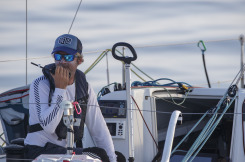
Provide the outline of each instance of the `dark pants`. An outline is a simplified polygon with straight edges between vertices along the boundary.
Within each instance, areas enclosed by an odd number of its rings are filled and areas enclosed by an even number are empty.
[[[43,147],[32,145],[25,145],[26,151],[25,155],[26,159],[30,159],[34,160],[37,157],[42,154],[65,154],[67,153],[67,149],[66,148],[50,143],[48,143]],[[104,162],[109,162],[109,158],[107,155],[105,150],[97,147],[92,147],[94,148],[88,148],[84,149],[80,148],[74,148],[74,150],[75,154],[79,155],[83,154],[87,155],[86,154],[91,156],[91,153],[97,155],[94,157],[98,157]]]

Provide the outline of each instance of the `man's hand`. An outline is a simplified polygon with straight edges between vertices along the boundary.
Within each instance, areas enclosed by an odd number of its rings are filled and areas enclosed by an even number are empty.
[[[61,66],[57,66],[55,72],[54,76],[53,74],[51,74],[54,79],[56,89],[57,88],[66,89],[67,86],[69,82],[69,71]]]

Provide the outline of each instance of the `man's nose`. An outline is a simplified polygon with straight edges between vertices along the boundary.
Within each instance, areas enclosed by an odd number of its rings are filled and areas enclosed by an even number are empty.
[[[62,60],[61,58],[60,63],[66,63],[65,59],[62,57]]]

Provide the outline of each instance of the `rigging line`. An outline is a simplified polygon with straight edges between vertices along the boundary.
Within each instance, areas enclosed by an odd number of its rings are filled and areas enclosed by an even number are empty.
[[[106,54],[106,53],[102,56],[100,56],[99,60],[94,62],[84,73],[85,75],[89,72],[102,60]]]
[[[170,46],[183,45],[192,44],[196,44],[197,42],[198,41],[195,41],[191,42],[177,43],[162,44],[148,45],[137,46],[137,45],[133,47],[136,48],[144,48],[155,47]],[[208,42],[206,43],[210,42],[219,42],[226,41],[239,40],[238,38],[236,39],[229,39],[215,40],[208,40],[204,42]]]
[[[2,145],[0,146],[3,147],[6,142],[3,141]],[[2,136],[3,134],[4,136],[4,132],[0,135],[0,139]]]
[[[179,43],[173,44],[175,43],[171,44],[166,44],[152,45],[146,46],[148,45],[142,46],[136,46],[133,48],[141,48],[154,47],[169,46],[178,45],[193,44],[198,42],[194,42],[190,43],[190,42],[188,43]],[[95,50],[97,51],[93,51],[83,52],[83,54],[92,54],[101,53],[106,50]],[[209,40],[204,42],[215,42],[224,41],[239,40],[237,39],[229,39],[225,40]],[[27,59],[11,59],[13,60],[9,59],[11,60],[0,60],[0,62],[5,62],[18,61],[25,60]],[[34,58],[28,58],[27,60],[32,59],[39,59],[48,58],[46,57],[36,57]],[[152,80],[154,80],[153,78]],[[133,63],[132,64],[133,66]]]
[[[194,42],[189,42],[177,43],[161,44],[144,45],[138,45],[140,46],[135,45],[134,48],[145,48],[156,47],[169,46],[184,45],[191,44],[195,44],[199,41],[192,41]],[[239,38],[233,38],[231,39],[227,39],[211,40],[206,40],[204,41],[208,43],[215,42],[219,42],[228,41],[239,40]],[[103,52],[103,50],[98,50],[96,51],[86,52],[87,54],[92,53]]]
[[[242,67],[241,67],[239,72],[241,72],[239,78],[236,82],[235,84],[238,85],[238,84],[240,81],[240,80],[244,75],[245,68],[245,64],[244,63]],[[231,83],[230,87],[232,85]],[[236,77],[237,77],[237,76],[236,75]]]
[[[182,161],[186,161],[190,158],[194,151],[196,151],[199,146],[200,146],[200,141],[199,143],[200,139],[202,142],[207,136],[207,135],[215,124],[216,123],[215,121],[217,117],[217,114],[216,114],[219,110],[226,97],[227,97],[229,93],[229,89],[228,89],[222,98],[218,103],[215,109],[215,113],[212,117],[208,122],[208,124],[207,124],[199,135],[197,139],[196,139],[194,143],[189,150],[188,153],[187,153]],[[234,95],[232,100],[225,109],[226,110],[222,111],[225,113],[227,111],[226,109],[228,109],[227,107],[230,107],[231,104],[235,99]],[[239,73],[243,73],[245,69],[244,70],[244,66],[242,70],[241,68],[238,74],[237,74],[235,78],[231,84],[231,86],[234,81],[235,83],[235,80],[237,77]],[[239,84],[237,80],[235,85]],[[240,80],[241,74],[240,77],[237,79]],[[222,116],[225,115],[222,113],[221,117]]]
[[[32,57],[26,58],[20,59],[22,58],[18,59],[14,59],[4,60],[0,60],[0,62],[8,62],[17,61],[26,60],[39,59],[45,58],[49,58],[52,56],[44,56],[42,57]]]
[[[184,99],[179,103],[176,103],[174,99],[171,95],[169,91],[166,89],[169,95],[172,100],[172,102],[167,100],[162,97],[163,98],[155,96],[154,96],[155,98],[163,100],[167,102],[169,102],[176,105],[186,109],[190,109],[181,105],[182,104],[184,103],[190,91],[190,88],[189,90],[185,95]],[[0,101],[0,103],[4,103],[4,102],[13,100],[25,97],[29,95],[30,94],[25,94],[27,95],[22,95],[22,96],[17,98],[13,98],[6,100]],[[102,88],[103,89],[106,87],[111,86],[109,85],[116,84],[114,83],[116,82],[112,83]],[[98,93],[99,94],[101,91]],[[147,97],[149,97],[148,95]],[[5,104],[7,104],[6,102]]]
[[[175,102],[174,97],[171,96],[171,94],[168,89],[163,87],[163,89],[167,91],[174,104],[178,105],[182,105],[185,101],[186,100],[188,95],[189,95],[189,92],[191,91],[190,87],[187,92],[187,93],[185,93],[184,99],[180,102],[179,103]]]
[[[131,68],[129,69],[139,78],[143,81],[146,82],[146,80],[145,80],[141,77]]]
[[[1,136],[0,135],[0,139],[8,145],[10,144]]]
[[[207,137],[205,134],[205,137],[202,142],[201,146],[199,146],[199,148],[196,152],[196,150],[195,148],[196,153],[194,154],[190,160],[191,161],[193,160],[200,151],[205,144],[216,128],[221,120],[226,111],[229,109],[232,103],[235,99],[235,96],[229,104],[227,104],[227,105],[225,109],[224,109],[222,113],[212,126],[208,131]]]
[[[93,54],[97,53],[101,53],[108,50],[109,51],[111,51],[111,49],[108,49],[104,50],[99,50],[93,51],[83,52],[83,54],[92,54],[93,52]]]
[[[202,56],[204,68],[205,73],[208,85],[209,88],[211,88],[211,86],[208,74],[206,65],[205,56],[203,53]]]
[[[133,100],[142,118],[144,123],[145,123],[146,128],[147,126],[148,131],[150,134],[158,150],[158,145],[151,132],[142,114],[141,110],[140,110],[138,105],[135,100],[133,96],[130,97],[133,99]]]
[[[104,56],[106,56],[109,51],[112,51],[108,49],[106,50],[104,50],[101,54],[94,62],[84,73],[86,74],[90,71],[101,61]],[[132,67],[130,70],[138,77],[143,81],[146,81],[141,77],[133,70],[132,71]],[[150,76],[145,73],[137,67],[134,65],[133,66],[148,77],[153,80]],[[122,55],[119,50],[118,52]]]
[[[134,67],[146,76],[152,80],[154,80],[154,79],[141,70],[135,65],[136,64],[131,63]],[[121,51],[116,50],[117,52],[123,56],[124,56],[123,53],[119,52]]]
[[[160,99],[167,102],[171,103],[175,105],[177,104],[175,104],[175,103],[170,101],[164,98],[168,98],[166,97],[160,97],[154,96],[155,98]],[[209,106],[204,104],[198,103],[198,104],[200,106],[207,107]],[[186,109],[192,109],[187,107],[186,107],[182,105],[178,105],[176,106],[179,106]],[[196,103],[189,100],[188,102],[192,104],[194,104]],[[149,97],[149,96],[148,95],[148,97]]]
[[[26,60],[39,59],[43,59],[53,57],[51,56],[45,56],[41,57],[32,57],[26,58],[12,59],[4,60],[0,60],[0,62],[6,62],[19,61]],[[84,52],[82,53],[85,54],[96,53],[100,52],[104,52],[106,50],[98,50],[98,51]]]
[[[74,22],[79,9],[82,2],[82,0],[81,0],[77,9],[74,17],[70,27],[68,33],[69,34]]]
[[[135,65],[136,64],[131,63],[135,68],[145,75],[152,80],[154,80],[154,79],[140,69]]]
[[[201,117],[202,118],[197,121],[199,122],[195,122],[197,123],[192,127],[190,131],[188,131],[188,132],[184,137],[183,139],[182,137],[182,139],[175,147],[172,151],[171,153],[171,157],[177,150],[178,147],[179,149],[179,146],[188,138],[186,137],[190,137],[189,136],[200,123],[204,121],[203,120],[206,116],[208,114],[205,114]],[[208,113],[208,112],[209,111],[205,112]]]
[[[233,80],[225,80],[227,81],[223,81],[211,82],[211,84],[218,84],[227,83],[228,82],[229,83]],[[194,86],[204,86],[208,84],[206,83],[203,83],[199,84],[191,84]]]
[[[135,68],[145,75],[152,80],[154,80],[154,79],[140,69],[135,65],[136,64],[131,63]]]
[[[182,161],[183,162],[184,160],[187,161],[186,159],[189,159],[192,153],[190,152],[193,150],[197,148],[198,147],[198,143],[199,141],[204,139],[205,138],[205,134],[207,134],[207,132],[213,124],[215,121],[217,117],[217,114],[214,114],[209,120],[206,124],[204,128],[202,130],[198,137],[197,137],[195,141],[192,145],[191,148],[187,149],[189,150],[188,153],[187,153]],[[217,113],[217,110],[219,109],[216,109],[215,113]]]
[[[94,68],[103,58],[109,51],[110,50],[104,50],[96,60],[91,64],[89,68],[87,68],[87,70],[83,73],[86,74]]]
[[[113,107],[103,106],[93,105],[81,104],[79,105],[84,105],[96,107],[105,108],[116,109],[121,109],[119,110],[123,109],[118,107]],[[165,114],[172,114],[172,112],[155,111],[150,110],[140,110],[146,112],[151,112],[151,113],[153,112]],[[5,103],[3,104],[10,105],[15,105],[20,104],[18,105],[29,104],[38,104],[36,103]],[[200,115],[207,114],[205,113],[183,113],[181,114],[192,115]],[[227,115],[240,115],[245,114],[245,113],[224,113]],[[223,114],[221,113],[213,113],[209,112],[211,113],[207,113],[208,114]],[[38,103],[41,104],[50,104],[48,103]],[[126,108],[124,109],[127,110],[132,110],[127,108]],[[2,107],[4,110],[3,106],[0,106],[0,110]],[[52,104],[58,104],[56,103],[49,103]],[[133,110],[138,110],[136,109],[132,109]]]
[[[231,87],[237,78],[236,84],[235,82],[235,85],[239,85],[238,84],[240,80],[240,78],[245,74],[243,74],[245,70],[245,65],[244,63],[243,67],[241,67],[239,71],[236,75],[232,82],[230,83],[229,87]],[[226,96],[229,90],[228,88],[225,93],[221,99],[219,101],[217,105],[217,107],[221,106],[222,102],[227,96]],[[239,75],[240,73],[240,77]]]
[[[236,83],[235,84],[237,86],[241,78],[244,74],[243,74],[245,70],[245,65],[244,63],[243,67],[241,67],[239,71],[231,83],[229,87],[231,87],[234,82]],[[218,110],[222,104],[223,100],[224,101],[228,94],[229,90],[229,88],[228,88],[223,96],[218,103],[216,107],[217,107],[216,111],[214,112],[218,112]],[[235,81],[237,78],[237,81],[235,82]],[[239,75],[240,73],[240,77]]]
[[[39,59],[43,59],[53,57],[51,56],[44,56],[40,57],[34,57],[24,58],[14,59],[4,60],[0,60],[0,62],[8,62],[17,61],[28,60]],[[94,51],[90,52],[85,52],[82,54],[96,53],[100,52],[101,51]],[[101,52],[109,51],[111,50],[107,49],[102,51]]]

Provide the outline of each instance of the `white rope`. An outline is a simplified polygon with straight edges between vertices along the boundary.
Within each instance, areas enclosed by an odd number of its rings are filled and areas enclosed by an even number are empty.
[[[141,111],[153,113],[152,112],[163,114],[172,114],[172,112],[157,111],[155,110],[156,111],[150,110],[139,110]],[[95,105],[87,105],[88,106],[90,106],[104,108],[117,109],[122,110],[122,108],[116,107],[101,106]],[[197,115],[210,114],[214,114],[213,112],[205,113],[207,112],[201,113],[184,113],[184,112],[181,114],[192,115]],[[15,105],[30,104],[38,104],[36,103],[30,103],[26,102],[28,103],[5,103],[3,104],[11,105],[11,104]],[[227,115],[236,115],[245,114],[245,113],[224,113]],[[140,111],[137,109],[131,109],[125,108],[125,110],[131,110]],[[38,103],[41,104],[50,104],[48,103]],[[58,104],[56,103],[49,103],[52,104]],[[217,114],[223,114],[221,113],[214,113]],[[80,104],[82,105],[86,105],[86,104]]]
[[[210,84],[214,85],[212,84],[218,84],[229,83],[233,80],[225,80],[227,81],[221,81],[213,82]],[[201,83],[199,84],[193,84],[192,83],[193,87],[205,86],[209,84],[205,83]]]
[[[46,56],[42,57],[32,57],[28,58],[16,59],[2,60],[0,60],[0,62],[10,62],[15,61],[28,60],[38,59],[42,59],[52,57],[50,56]]]
[[[192,42],[175,43],[163,44],[150,45],[138,46],[134,46],[134,48],[140,48],[155,47],[170,46],[183,45],[192,44],[196,44],[199,42],[197,41],[194,41]],[[219,42],[226,41],[239,40],[239,38],[235,39],[229,39],[215,40],[210,40],[204,41],[205,43],[212,42]]]
[[[196,44],[199,42],[197,41],[192,41],[194,42],[190,42],[176,43],[163,44],[143,45],[138,45],[140,46],[135,45],[134,48],[146,48],[157,47],[170,46],[183,45],[192,44]],[[42,59],[52,57],[50,56],[45,56],[43,57],[35,57],[29,58],[17,59],[1,60],[0,59],[0,63],[3,62],[9,62],[16,61],[27,60],[38,59]],[[226,41],[239,40],[239,38],[235,39],[228,39],[212,40],[208,40],[204,41],[205,43],[210,42],[219,42]],[[106,50],[94,50],[96,51],[91,51],[85,52],[82,54],[92,54],[101,53],[105,51]]]

